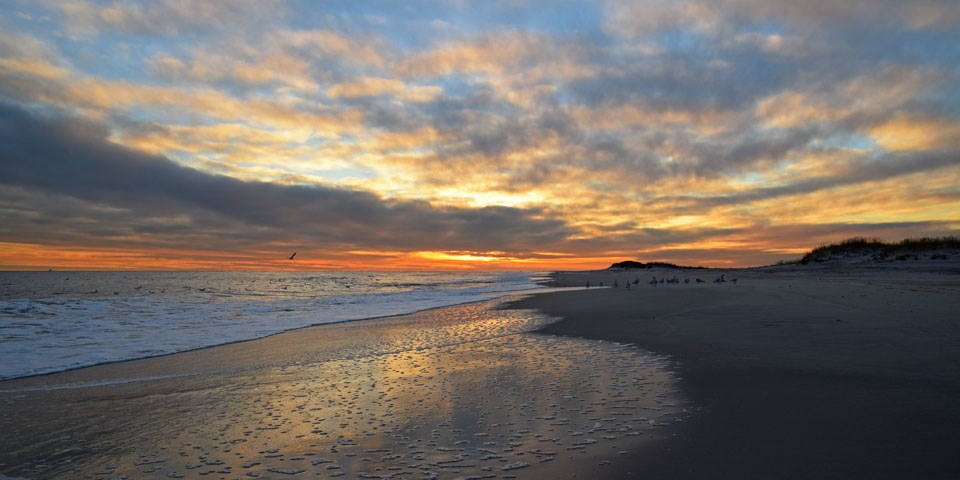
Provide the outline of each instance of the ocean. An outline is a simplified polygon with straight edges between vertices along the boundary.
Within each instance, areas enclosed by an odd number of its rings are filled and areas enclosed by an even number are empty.
[[[92,365],[161,355],[263,337],[313,325],[404,314],[438,307],[472,302],[537,288],[544,276],[528,273],[362,272],[0,272],[0,380],[49,373]]]

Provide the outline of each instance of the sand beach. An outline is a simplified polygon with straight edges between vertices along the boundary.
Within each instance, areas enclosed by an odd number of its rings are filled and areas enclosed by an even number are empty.
[[[668,438],[636,457],[634,468],[649,478],[892,478],[955,478],[960,471],[960,403],[960,271],[955,264],[918,262],[908,265],[890,263],[831,266],[790,266],[740,270],[634,270],[566,273],[559,275],[558,284],[581,285],[590,280],[620,287],[535,296],[516,305],[564,317],[564,321],[545,327],[545,333],[631,342],[643,348],[671,356],[680,362],[681,389],[699,411]],[[682,279],[680,284],[645,284],[653,277]],[[739,282],[711,283],[723,273]],[[639,279],[638,288],[624,289],[624,282]]]
[[[780,267],[734,270],[616,270],[554,273],[555,285],[582,287],[588,281],[609,286],[514,297],[424,311],[418,314],[308,328],[256,340],[171,355],[1,382],[0,473],[13,478],[847,478],[954,478],[960,470],[960,405],[960,271],[944,263],[935,268],[918,264],[910,267]]]

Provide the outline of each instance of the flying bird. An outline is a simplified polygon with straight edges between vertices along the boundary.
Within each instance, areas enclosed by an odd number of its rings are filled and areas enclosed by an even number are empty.
[[[290,260],[293,260],[297,253],[298,252],[295,252],[287,258]]]

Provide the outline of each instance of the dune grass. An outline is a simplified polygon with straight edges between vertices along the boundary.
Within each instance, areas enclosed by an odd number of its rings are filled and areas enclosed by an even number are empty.
[[[960,236],[943,236],[941,237],[927,237],[909,238],[896,242],[885,242],[876,238],[854,237],[832,244],[823,244],[815,248],[801,258],[798,263],[805,264],[825,261],[831,258],[845,256],[871,255],[876,259],[883,259],[896,255],[898,259],[904,259],[908,256],[941,249],[960,249]]]

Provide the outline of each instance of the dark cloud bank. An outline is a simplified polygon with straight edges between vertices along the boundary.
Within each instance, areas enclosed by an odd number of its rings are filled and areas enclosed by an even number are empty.
[[[246,182],[181,166],[165,157],[143,153],[109,142],[107,130],[99,125],[74,119],[34,114],[12,105],[0,105],[0,184],[5,185],[1,200],[7,220],[0,229],[4,238],[35,242],[52,236],[51,241],[108,243],[112,240],[152,246],[182,243],[182,236],[211,242],[215,245],[194,245],[190,248],[244,248],[256,245],[285,245],[306,244],[345,247],[411,250],[532,251],[566,238],[572,231],[563,221],[541,218],[540,210],[502,207],[466,208],[439,208],[418,201],[387,201],[369,192],[314,186],[281,185],[263,182]]]

